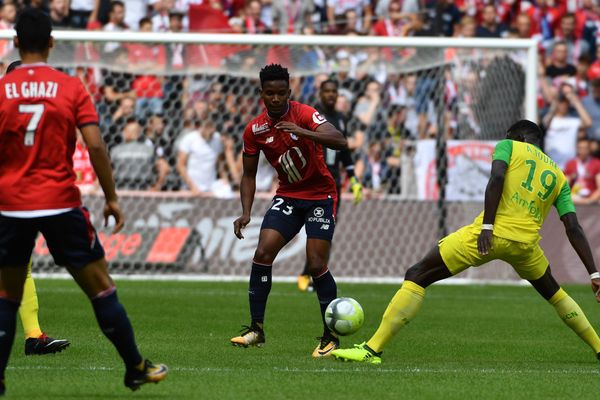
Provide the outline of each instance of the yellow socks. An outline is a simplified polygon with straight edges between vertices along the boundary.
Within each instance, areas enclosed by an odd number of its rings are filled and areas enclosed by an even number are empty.
[[[31,273],[31,260],[28,268],[28,272],[24,287],[23,297],[20,305],[19,312],[25,334],[25,338],[37,338],[42,335],[42,332],[39,325],[38,316],[38,300],[34,282]]]
[[[405,281],[393,298],[384,313],[382,321],[377,331],[367,343],[368,347],[376,352],[380,352],[394,335],[403,327],[414,318],[420,309],[425,293],[425,289],[414,282],[409,281]]]
[[[600,339],[583,312],[577,303],[561,288],[548,302],[553,305],[559,316],[565,323],[570,328],[586,343],[593,349],[596,354],[600,352]]]

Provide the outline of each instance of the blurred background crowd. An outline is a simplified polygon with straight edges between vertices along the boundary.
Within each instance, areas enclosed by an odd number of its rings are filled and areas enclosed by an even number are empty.
[[[340,83],[337,110],[346,116],[349,145],[354,155],[357,175],[372,194],[410,196],[413,159],[419,140],[444,138],[450,140],[500,140],[506,127],[523,113],[525,58],[515,53],[483,62],[468,62],[478,57],[475,50],[457,55],[453,49],[434,50],[358,48],[323,49],[317,46],[294,49],[275,47],[269,49],[221,48],[206,46],[123,44],[110,42],[101,44],[78,44],[68,55],[83,65],[67,69],[81,78],[97,104],[101,125],[114,165],[117,185],[122,189],[149,190],[188,190],[199,195],[233,196],[241,175],[241,136],[246,123],[261,111],[256,68],[272,61],[291,66],[293,99],[315,106],[318,101],[318,86],[330,76]],[[56,29],[80,29],[101,31],[190,32],[323,35],[369,36],[426,36],[535,39],[539,49],[538,120],[545,132],[544,149],[564,170],[572,186],[574,199],[578,203],[600,202],[600,79],[600,6],[598,0],[454,0],[106,0],[3,0],[0,12],[0,29],[11,29],[23,7],[39,7],[49,13]],[[98,190],[84,146],[79,144],[74,160],[83,191]],[[263,161],[257,176],[257,190],[267,192],[274,190],[273,170]],[[14,54],[10,40],[0,42],[0,52],[6,61]],[[185,72],[191,62],[213,68],[211,72]],[[213,69],[223,67],[238,71],[234,74],[216,74]],[[109,60],[100,67],[90,66],[90,62]]]

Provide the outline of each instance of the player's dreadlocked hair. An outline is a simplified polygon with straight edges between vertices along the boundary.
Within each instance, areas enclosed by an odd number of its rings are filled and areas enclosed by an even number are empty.
[[[328,78],[321,83],[319,87],[320,90],[323,90],[324,86],[328,84],[333,84],[336,88],[337,89],[339,88],[339,84],[337,80],[330,78]]]
[[[50,17],[46,14],[38,9],[34,8],[28,8],[23,11],[19,17],[15,27],[19,41],[19,47],[20,51],[33,53],[42,52],[48,49],[52,28],[52,23]]]
[[[283,80],[289,83],[289,73],[287,69],[279,64],[269,64],[260,70],[260,75],[261,86],[263,86],[265,82],[270,81],[274,81]]]
[[[513,124],[507,131],[507,137],[511,139],[522,140],[528,143],[539,144],[543,135],[542,131],[539,126],[535,123],[529,120],[523,119]]]

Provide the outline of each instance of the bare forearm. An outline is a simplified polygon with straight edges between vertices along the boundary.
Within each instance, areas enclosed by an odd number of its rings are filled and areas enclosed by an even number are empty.
[[[90,159],[105,197],[107,201],[116,201],[117,199],[110,161],[104,145],[101,146],[88,148]]]
[[[566,230],[567,236],[572,246],[580,258],[585,267],[589,274],[591,274],[597,271],[592,252],[589,243],[585,234],[582,227],[578,224],[573,227]]]
[[[240,188],[240,194],[242,206],[242,213],[246,216],[250,216],[256,189],[255,177],[251,177],[244,175],[242,178]]]
[[[315,132],[304,129],[301,130],[301,135],[305,137],[334,150],[342,150],[347,149],[347,141],[345,137],[341,133],[337,131],[333,132],[327,131],[323,131]]]
[[[491,177],[486,188],[484,206],[484,211],[483,224],[493,224],[494,222],[498,206],[502,195],[503,186],[504,178]]]

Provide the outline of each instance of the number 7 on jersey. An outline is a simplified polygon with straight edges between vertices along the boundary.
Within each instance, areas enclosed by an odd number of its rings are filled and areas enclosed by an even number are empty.
[[[32,114],[31,118],[27,126],[24,141],[24,146],[33,146],[36,130],[39,124],[43,114],[44,110],[44,104],[19,104],[19,112],[22,113]]]

